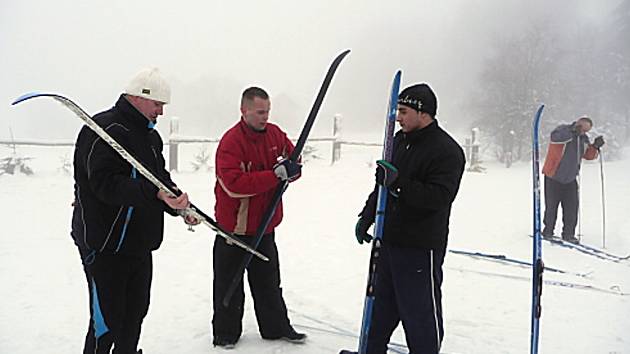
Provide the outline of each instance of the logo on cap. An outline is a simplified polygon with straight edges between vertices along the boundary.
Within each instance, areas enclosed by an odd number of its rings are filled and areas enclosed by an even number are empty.
[[[143,88],[142,91],[143,95],[144,94],[150,95],[151,94],[151,90],[147,88]]]
[[[401,104],[413,107],[416,108],[413,106],[417,106],[417,108],[416,110],[420,111],[422,108],[422,101],[418,99],[414,99],[408,96],[405,96],[405,98],[399,98],[398,103]]]

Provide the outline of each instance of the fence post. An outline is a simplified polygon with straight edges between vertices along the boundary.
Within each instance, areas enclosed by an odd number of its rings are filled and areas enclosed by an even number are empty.
[[[471,167],[475,166],[478,164],[479,160],[479,143],[478,139],[479,129],[475,127],[475,128],[472,129],[471,134],[472,138],[471,139],[472,148],[471,159]]]
[[[341,154],[341,131],[342,115],[338,113],[333,116],[333,129],[332,152],[332,156],[331,165],[340,160]]]
[[[472,149],[471,138],[465,138],[465,143],[464,147],[465,149],[465,153],[466,159],[469,164],[471,163],[472,155]]]
[[[178,167],[178,143],[173,141],[173,138],[179,134],[179,117],[171,117],[170,123],[169,128],[170,126],[169,141],[169,171],[177,171]]]
[[[479,172],[485,172],[485,167],[481,166],[480,151],[480,145],[481,145],[479,136],[481,131],[476,127],[471,130],[471,138],[466,140],[466,144],[467,152],[470,152],[469,162],[469,166],[468,171]]]

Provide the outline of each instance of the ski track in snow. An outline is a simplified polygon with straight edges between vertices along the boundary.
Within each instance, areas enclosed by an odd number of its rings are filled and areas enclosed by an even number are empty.
[[[373,161],[381,156],[380,149],[343,146],[342,161],[332,167],[323,159],[306,163],[302,178],[290,186],[284,197],[285,219],[277,230],[284,294],[293,324],[310,335],[305,345],[262,340],[258,334],[251,298],[247,295],[243,337],[232,353],[336,353],[341,349],[355,349],[361,317],[370,247],[357,245],[353,232],[356,216],[373,185]],[[78,255],[69,235],[72,195],[72,178],[60,171],[61,157],[72,157],[71,148],[18,148],[18,153],[35,158],[29,162],[36,175],[0,175],[1,215],[0,258],[1,296],[0,327],[0,353],[79,353],[88,319],[87,290]],[[531,292],[531,269],[448,254],[444,266],[443,302],[446,336],[443,345],[444,353],[521,353],[529,351]],[[212,303],[211,251],[214,235],[201,225],[192,234],[179,219],[167,216],[165,239],[161,248],[154,253],[154,275],[151,307],[143,327],[141,346],[147,354],[186,353],[224,353],[222,349],[212,348],[210,322]],[[486,173],[466,173],[452,213],[449,247],[496,254],[531,261],[531,180],[529,163],[520,162],[508,170],[497,164],[486,164]],[[543,285],[540,349],[541,353],[630,353],[630,297],[551,285]],[[543,258],[549,265],[589,277],[545,272],[545,280],[576,283],[630,292],[629,262],[612,263],[560,247],[543,246]],[[630,187],[627,182],[630,160],[606,162],[607,220],[607,250],[617,254],[630,254],[629,222],[626,207],[630,201]],[[582,242],[601,247],[601,217],[599,164],[584,163],[582,181]],[[191,173],[189,163],[199,147],[183,146],[179,166],[184,172],[174,173],[174,180],[206,214],[213,215],[213,172]],[[317,145],[319,156],[330,156],[329,145]],[[404,336],[399,327],[391,341],[404,344]],[[489,275],[484,273],[507,274],[518,279]],[[2,147],[0,156],[9,155],[11,150]]]

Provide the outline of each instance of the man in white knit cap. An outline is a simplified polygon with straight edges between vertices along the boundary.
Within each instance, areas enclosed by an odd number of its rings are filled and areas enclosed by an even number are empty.
[[[113,354],[138,354],[142,352],[137,347],[143,320],[148,311],[152,273],[152,251],[159,247],[163,238],[163,212],[177,216],[177,210],[186,208],[189,204],[186,192],[174,199],[159,190],[88,127],[84,125],[76,141],[74,157],[75,198],[71,234],[79,250],[87,280],[90,299],[90,322],[83,353],[109,354],[113,345]],[[162,154],[163,142],[157,131],[153,129],[158,117],[163,114],[163,106],[170,102],[170,87],[157,68],[140,71],[130,82],[113,107],[94,116],[94,120],[112,137],[155,175],[175,187],[165,166],[165,161]],[[192,218],[186,222],[197,223]]]

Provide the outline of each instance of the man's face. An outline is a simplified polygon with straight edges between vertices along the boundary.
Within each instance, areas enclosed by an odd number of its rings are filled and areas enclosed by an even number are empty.
[[[262,131],[265,129],[267,122],[269,118],[270,106],[270,99],[263,99],[255,96],[253,100],[245,100],[244,104],[241,107],[241,112],[244,119],[247,124],[253,129],[257,131]]]
[[[581,119],[577,121],[576,126],[579,128],[580,134],[584,134],[590,131],[592,127],[590,123],[586,120]]]
[[[164,103],[162,102],[151,100],[143,97],[133,96],[129,96],[129,101],[133,104],[135,108],[139,111],[152,122],[156,122],[158,116],[163,115],[163,109]]]
[[[422,127],[422,123],[421,116],[423,113],[417,111],[407,106],[403,105],[398,105],[398,112],[396,120],[399,124],[403,132],[409,132],[418,129]]]

